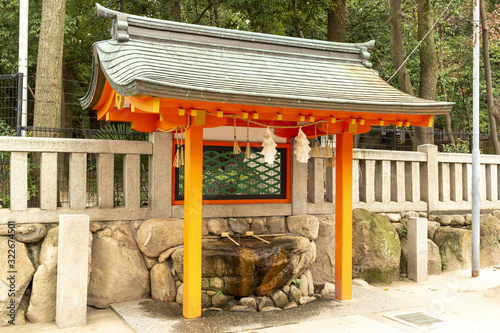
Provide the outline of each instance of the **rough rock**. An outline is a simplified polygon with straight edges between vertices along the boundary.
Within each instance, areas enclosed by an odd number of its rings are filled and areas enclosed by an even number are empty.
[[[406,228],[404,224],[399,222],[395,223],[392,223],[396,231],[400,236],[404,234]]]
[[[259,311],[263,312],[276,311],[281,311],[282,309],[272,306],[267,306],[263,308],[261,308],[263,309]]]
[[[293,309],[291,308],[296,308],[298,306],[296,302],[290,302],[288,305],[283,308],[284,310]]]
[[[492,266],[500,264],[500,219],[492,215],[487,215],[485,216],[481,216],[480,221],[480,256],[481,266],[486,267]]]
[[[434,235],[437,229],[441,226],[439,222],[429,221],[428,222],[428,238],[432,240],[434,239]]]
[[[425,212],[418,212],[418,217],[427,218],[428,216],[429,215]]]
[[[441,215],[436,217],[436,221],[440,223],[442,227],[443,226],[449,226],[451,225],[452,217],[449,215]]]
[[[147,268],[150,269],[153,267],[158,260],[157,259],[159,258],[151,258],[145,255],[143,255],[144,261],[145,263]]]
[[[258,235],[264,233],[265,229],[265,224],[263,219],[253,219],[252,223],[250,227],[250,230],[254,232],[254,234]]]
[[[436,221],[437,217],[438,216],[434,215],[430,214],[432,215],[428,215],[428,220],[431,221]]]
[[[177,304],[182,305],[183,303],[183,283],[181,283],[177,288],[176,296],[175,300]]]
[[[205,236],[209,234],[208,228],[207,226],[207,222],[206,220],[202,220],[202,236]]]
[[[34,275],[29,306],[27,310],[26,316],[30,322],[37,323],[45,323],[55,321],[56,307],[57,275],[59,227],[56,227],[49,230],[41,246],[39,260],[40,264]],[[89,275],[90,277],[91,257],[91,251],[93,236],[89,233]]]
[[[311,240],[315,240],[318,236],[319,226],[319,221],[317,217],[312,215],[300,215],[296,216],[290,216],[286,219],[288,230],[292,233],[294,233],[305,237]]]
[[[18,310],[20,302],[28,285],[31,281],[34,274],[35,270],[28,256],[25,244],[13,240],[5,237],[0,237],[0,253],[2,253],[2,260],[0,260],[0,272],[2,272],[0,279],[0,326],[8,326],[10,321],[14,322],[16,317],[16,310]],[[15,252],[15,264],[14,268],[9,266],[8,258],[9,250],[12,250],[12,244],[15,244],[14,248]],[[9,297],[9,290],[13,281],[14,285],[12,289],[15,289],[15,297]],[[11,280],[11,275],[6,273],[13,269],[16,271],[15,277],[15,281]],[[13,299],[14,303],[10,303]]]
[[[263,311],[264,308],[269,307],[274,307],[274,302],[268,297],[264,297],[266,296],[262,297],[258,305],[258,311]]]
[[[282,289],[285,294],[289,295],[290,291],[290,285],[285,285]]]
[[[15,229],[15,238],[19,241],[25,243],[33,243],[38,241],[42,239],[47,235],[47,231],[44,225],[40,224],[23,224],[21,225],[17,225]]]
[[[327,295],[328,294],[334,294],[335,292],[335,285],[332,283],[327,282],[324,286],[322,290],[321,289],[321,294],[323,297]]]
[[[442,268],[441,257],[440,253],[439,248],[432,240],[428,239],[428,250],[427,248],[428,256],[428,275],[440,275],[441,273]]]
[[[407,237],[402,237],[400,240],[401,251],[400,264],[400,272],[404,274],[408,274],[408,245],[407,247],[408,242]]]
[[[377,214],[371,213],[363,209],[355,209],[353,212],[353,278],[362,278],[370,282],[376,282],[389,283],[399,278],[401,250],[399,237],[395,229],[387,218]]]
[[[202,308],[208,308],[212,306],[212,303],[211,298],[206,292],[202,292],[201,299],[202,304]]]
[[[220,219],[211,219],[207,221],[207,228],[209,233],[213,235],[221,235],[222,232],[227,232],[228,229],[228,225],[226,219],[222,219],[218,218]]]
[[[294,302],[297,303],[299,302],[301,297],[302,297],[302,293],[301,290],[294,285],[293,284],[290,288],[289,296],[289,300]]]
[[[357,286],[364,287],[369,285],[369,283],[362,279],[353,279],[353,285]]]
[[[249,307],[244,305],[232,305],[231,307],[230,305],[229,311],[238,312],[252,311],[253,310]]]
[[[402,217],[401,214],[397,213],[383,213],[379,215],[381,215],[386,217],[390,222],[395,223],[400,221]]]
[[[472,214],[468,213],[469,214],[465,214],[465,225],[471,225],[472,221]]]
[[[437,230],[434,236],[434,241],[439,248],[445,272],[446,271],[450,271],[471,268],[471,231],[469,230],[453,228],[448,226],[446,227],[442,227]]]
[[[170,268],[166,262],[159,263],[154,265],[150,271],[151,283],[151,296],[153,300],[170,302],[175,301],[176,295],[176,289],[175,282],[170,272]]]
[[[48,232],[41,247],[40,264],[33,278],[32,291],[30,302],[26,316],[29,321],[35,323],[45,323],[55,321],[56,307],[57,275],[58,247],[58,234],[59,228],[55,227]]]
[[[407,218],[417,218],[419,217],[419,213],[418,213],[414,211],[408,211],[403,214],[400,216]]]
[[[173,252],[181,248],[183,248],[183,245],[180,245],[169,249],[165,251],[159,256],[158,261],[161,263],[165,261],[171,256]]]
[[[276,307],[281,308],[283,308],[289,303],[286,295],[283,291],[279,290],[277,291],[271,295],[271,297]]]
[[[300,281],[301,281],[299,290],[300,289],[303,296],[309,296],[309,284],[308,277],[304,274],[303,273],[300,277]]]
[[[242,234],[244,235],[250,228],[250,224],[248,221],[248,219],[244,219],[240,218],[241,219],[229,219],[229,225],[232,231],[236,234]]]
[[[270,234],[279,234],[286,233],[285,217],[268,217],[266,220],[266,224],[267,232]]]
[[[159,219],[151,219],[142,223],[137,232],[137,243],[142,253],[152,258],[158,257],[162,252],[169,248],[183,244],[184,234],[184,223],[183,219],[165,218]]]
[[[246,306],[253,310],[256,310],[257,308],[257,306],[255,298],[251,297],[244,297],[240,299],[240,303],[244,306]]]
[[[102,230],[95,233],[92,248],[92,271],[90,277],[90,282],[88,288],[88,305],[94,306],[100,308],[106,308],[112,303],[140,299],[150,294],[150,287],[149,272],[144,262],[142,254],[135,241],[132,229],[129,224],[121,223],[109,225]]]
[[[453,227],[460,227],[464,225],[465,223],[465,217],[462,215],[452,215],[451,218],[451,224],[449,224]]]
[[[327,282],[334,282],[335,266],[335,222],[333,216],[332,217],[320,219],[318,235],[315,241],[316,247],[316,258],[311,265],[310,270],[315,284],[323,284]]]
[[[498,219],[500,219],[500,210],[496,210],[492,212],[492,215]],[[472,218],[472,213],[471,215],[471,220]]]
[[[316,300],[316,297],[312,296],[305,296],[301,297],[298,304],[303,305],[312,301]]]
[[[103,229],[104,228],[101,223],[95,222],[90,222],[89,228],[90,232],[94,233]]]
[[[40,264],[39,260],[41,247],[41,243],[39,242],[35,242],[37,243],[26,243],[26,247],[27,249],[28,255],[35,269],[39,269],[38,268]]]
[[[315,294],[314,293],[314,282],[311,271],[310,270],[306,270],[305,273],[308,279],[308,283],[309,295]]]
[[[274,237],[269,245],[257,239],[248,237],[239,239],[241,246],[237,246],[228,240],[222,240],[204,239],[202,255],[202,289],[207,290],[221,291],[225,294],[243,297],[251,295],[268,296],[305,272],[309,267],[314,257],[314,244],[304,237],[296,236]],[[173,252],[171,256],[176,274],[183,281],[183,265],[184,249],[179,249]]]
[[[228,303],[228,300],[226,296],[221,294],[216,294],[216,295],[212,297],[212,307],[224,309],[227,305]]]

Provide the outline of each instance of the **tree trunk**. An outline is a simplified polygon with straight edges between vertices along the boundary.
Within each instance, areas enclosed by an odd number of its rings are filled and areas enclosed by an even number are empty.
[[[434,100],[436,95],[436,90],[438,74],[438,66],[434,40],[434,34],[432,31],[422,43],[420,49],[420,74],[419,97],[426,99]],[[432,18],[432,7],[431,0],[418,0],[418,37],[420,41],[432,27],[433,23]],[[429,137],[429,128],[421,127],[414,127],[414,134],[415,138],[414,143],[415,150],[418,145],[433,143],[433,137]]]
[[[335,42],[346,42],[345,33],[345,24],[346,4],[346,0],[333,0],[335,8],[328,12],[327,23],[327,40]]]
[[[391,32],[391,56],[395,70],[398,70],[401,65],[402,65],[404,60],[403,55],[403,43],[401,21],[402,23],[401,4],[401,0],[391,0],[390,16]],[[406,65],[403,65],[398,72],[397,76],[400,87],[402,91],[413,96],[414,95],[410,78]]]
[[[491,68],[489,53],[489,36],[488,19],[486,14],[485,3],[484,1],[480,1],[480,11],[482,24],[483,46],[483,51],[484,69],[486,85],[488,110],[490,125],[490,136],[494,151],[494,154],[499,155],[500,153],[500,147],[497,132],[496,121],[492,111],[494,106],[493,97],[492,79]]]
[[[65,0],[44,0],[42,6],[42,10],[40,31],[37,63],[36,84],[36,96],[34,110],[34,127],[56,128],[60,128],[61,124],[62,93],[62,65],[64,33],[65,5]],[[58,133],[35,132],[35,136],[56,137]]]
[[[172,6],[173,19],[174,21],[181,22],[181,11],[180,0],[173,0],[173,8]]]

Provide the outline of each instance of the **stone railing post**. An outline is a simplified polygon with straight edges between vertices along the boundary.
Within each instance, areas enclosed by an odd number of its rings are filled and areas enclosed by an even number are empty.
[[[296,160],[295,156],[292,156],[292,172],[291,191],[292,215],[300,215],[307,214],[307,189],[308,167],[308,163],[301,163]],[[292,145],[292,151],[294,150],[295,142]]]
[[[427,281],[428,275],[428,267],[427,226],[427,218],[408,218],[408,261],[408,278],[416,282]]]
[[[172,205],[171,196],[173,195],[172,190],[172,133],[167,133],[155,132],[150,134],[150,140],[153,144],[153,153],[150,159],[149,172],[149,205],[151,206],[153,218],[167,218],[172,216]]]
[[[439,205],[438,200],[439,186],[438,163],[438,151],[437,146],[429,144],[425,144],[417,147],[417,151],[427,153],[427,161],[421,169],[421,193],[423,201],[427,202],[429,212],[436,211]]]

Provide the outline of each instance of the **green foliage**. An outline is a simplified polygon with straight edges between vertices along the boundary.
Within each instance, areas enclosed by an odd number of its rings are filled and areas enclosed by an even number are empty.
[[[290,286],[297,286],[295,287],[300,288],[302,285],[302,281],[298,278],[295,279],[294,278],[290,284]]]
[[[470,152],[470,144],[469,139],[463,140],[459,138],[457,138],[455,144],[451,143],[442,145],[443,149],[444,152],[451,153],[460,153],[469,154]]]

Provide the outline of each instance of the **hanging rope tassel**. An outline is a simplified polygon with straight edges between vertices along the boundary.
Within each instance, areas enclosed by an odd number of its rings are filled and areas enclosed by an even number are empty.
[[[249,141],[249,123],[247,120],[247,141],[246,145],[245,158],[247,159],[251,158],[251,155],[252,153]]]
[[[332,166],[331,155],[330,143],[328,139],[328,134],[326,137],[326,144],[325,155],[326,165],[327,167],[331,167]]]
[[[236,137],[236,117],[234,117],[234,137],[233,154],[235,154],[236,155],[241,153],[241,150],[238,144]]]
[[[180,166],[180,159],[179,155],[180,155],[179,141],[179,137],[178,132],[176,127],[176,153],[174,159],[173,165],[175,168],[179,168]]]

